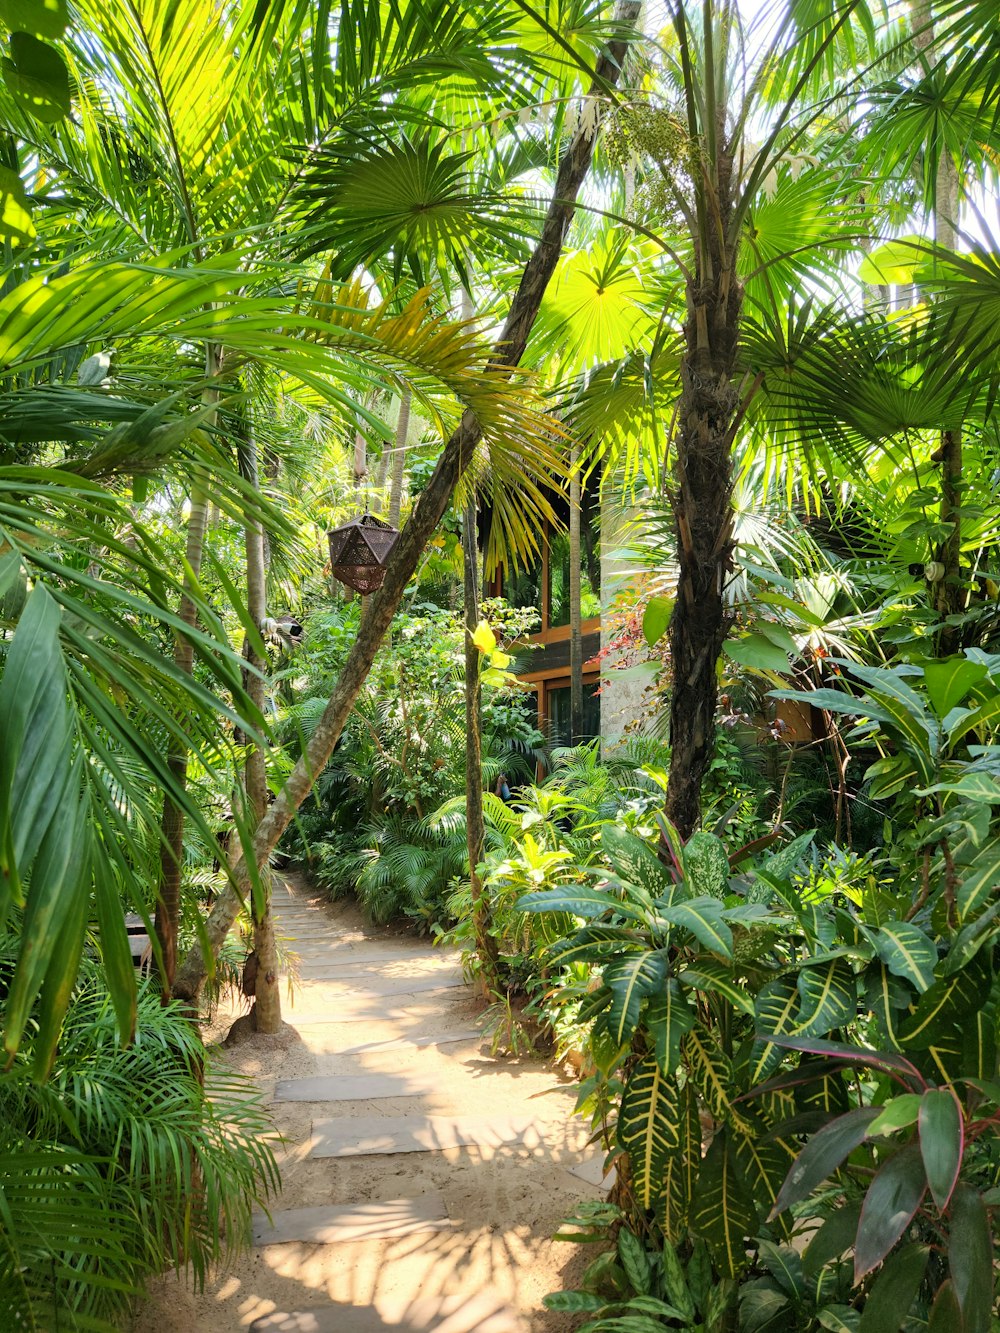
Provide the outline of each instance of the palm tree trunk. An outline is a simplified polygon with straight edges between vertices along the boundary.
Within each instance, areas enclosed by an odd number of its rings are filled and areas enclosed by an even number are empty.
[[[678,406],[672,503],[679,570],[676,600],[669,627],[672,685],[670,716],[671,753],[665,813],[685,839],[699,826],[701,810],[701,786],[713,752],[717,698],[717,661],[730,626],[723,595],[733,553],[732,476],[732,442],[739,401],[733,377],[742,294],[736,274],[736,249],[723,240],[729,233],[731,161],[720,153],[712,217],[699,244],[696,275],[687,285],[686,350],[681,363],[681,394]]]
[[[270,877],[266,868],[261,873],[260,892],[253,896],[252,911],[254,934],[253,947],[257,962],[254,998],[253,1021],[257,1032],[274,1034],[281,1030],[280,984],[273,915]],[[250,514],[245,527],[247,610],[254,625],[260,629],[266,616],[266,570],[264,530],[259,518]],[[263,818],[269,805],[265,755],[260,746],[249,737],[245,764],[245,787],[250,816],[256,827]],[[263,673],[267,664],[248,638],[245,650],[249,668],[247,675],[247,693],[257,712],[264,713],[266,685]],[[241,448],[241,471],[255,491],[259,485],[257,446],[252,431],[248,429]]]
[[[944,576],[933,586],[934,605],[942,620],[963,610],[965,600],[961,577],[962,518],[961,497],[963,463],[962,422],[956,422],[942,429],[938,449],[934,456],[941,468],[941,499],[939,511],[941,522],[948,527],[948,535],[936,552],[936,557],[944,566]],[[951,154],[944,148],[936,166],[934,214],[935,240],[940,245],[953,250],[957,246],[961,190],[959,173]],[[911,0],[911,20],[914,44],[919,54],[932,63],[934,55],[935,37],[931,0]],[[959,626],[944,624],[939,634],[938,649],[942,655],[950,655],[960,648]]]
[[[184,813],[170,798],[165,796],[161,821],[160,869],[154,926],[162,957],[160,977],[162,998],[165,1004],[170,998],[176,971],[184,850]],[[204,551],[208,520],[208,502],[201,483],[192,487],[185,548],[185,589],[180,599],[177,616],[193,629],[197,621],[197,609],[192,595],[194,582],[199,578]],[[178,785],[184,788],[187,780],[188,750],[182,745],[174,744],[166,758],[171,774]],[[193,644],[187,636],[180,635],[175,639],[174,658],[176,666],[187,675],[193,675]],[[205,376],[211,382],[218,373],[220,362],[220,347],[207,343],[205,350]],[[210,388],[205,391],[206,401],[217,402],[217,389]]]
[[[460,423],[447,442],[427,487],[423,490],[389,560],[382,589],[372,598],[371,610],[345,662],[323,714],[303,754],[256,831],[252,848],[258,865],[264,866],[277,842],[328,761],[406,587],[446,509],[456,485],[470,463],[483,431],[473,413],[466,409]],[[597,61],[593,88],[596,112],[577,127],[562,158],[541,235],[527,264],[491,361],[491,368],[511,372],[520,363],[543,297],[560,256],[565,236],[575,211],[576,199],[591,165],[595,143],[607,107],[606,90],[618,82],[642,0],[619,0],[615,16],[620,34]],[[205,925],[208,945],[216,952],[227,935],[239,907],[239,892],[250,882],[246,867],[237,862],[232,869],[235,886],[220,894]],[[177,976],[174,989],[177,997],[194,1002],[206,973],[200,943],[191,950]]]
[[[409,388],[404,388],[401,396],[394,441],[389,502],[388,521],[391,526],[398,527],[400,519],[402,492],[411,405],[411,392]]]
[[[581,583],[582,561],[581,538],[581,486],[578,468],[580,448],[574,443],[570,450],[569,533],[570,668],[570,743],[575,746],[583,742],[583,684]]]
[[[477,518],[476,504],[472,500],[465,510],[463,529],[465,643],[466,781],[466,825],[473,927],[482,980],[489,994],[499,989],[499,956],[496,942],[490,931],[490,913],[478,867],[483,858],[485,838],[482,767],[482,721],[480,667],[480,653],[472,639],[479,621]]]

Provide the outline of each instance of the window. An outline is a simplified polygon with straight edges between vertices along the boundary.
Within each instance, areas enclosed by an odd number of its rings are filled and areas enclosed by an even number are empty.
[[[567,746],[573,743],[570,726],[570,687],[568,683],[546,686],[546,706],[551,742],[555,745]],[[578,739],[578,743],[598,738],[600,734],[600,698],[595,693],[596,679],[583,684],[583,735]]]

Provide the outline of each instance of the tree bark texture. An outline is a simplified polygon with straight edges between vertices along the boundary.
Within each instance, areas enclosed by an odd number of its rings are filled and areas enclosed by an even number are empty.
[[[368,616],[344,664],[326,708],[304,752],[255,833],[253,849],[258,866],[265,866],[276,844],[331,755],[407,585],[445,511],[457,483],[471,462],[482,432],[473,411],[466,409],[457,428],[447,441],[433,473],[398,540],[388,564],[382,588],[374,595]],[[560,162],[555,187],[539,239],[527,263],[489,365],[493,371],[512,371],[519,364],[544,294],[559,259],[580,188],[588,174],[606,103],[601,101],[599,115],[582,119]],[[215,953],[228,933],[250,881],[246,867],[238,863],[233,868],[233,882],[218,898],[206,922],[207,940]],[[630,38],[612,40],[597,62],[592,96],[619,81]],[[179,998],[195,1002],[207,969],[200,944],[195,944],[176,977],[174,992]],[[641,9],[641,0],[619,0],[615,17],[622,31],[633,29]]]
[[[185,821],[183,811],[165,795],[161,823],[160,869],[154,927],[162,955],[161,992],[164,1003],[170,999],[176,971],[183,867]],[[185,573],[185,586],[179,602],[178,615],[185,624],[194,629],[197,622],[197,609],[191,593],[192,583],[200,574],[208,523],[208,502],[201,485],[192,488],[186,538],[185,557],[190,571]],[[168,767],[176,783],[183,788],[187,781],[188,751],[182,746],[173,745],[167,757]],[[175,639],[174,664],[188,676],[193,674],[193,646],[188,636],[178,635]],[[210,381],[219,373],[220,349],[212,343],[205,348],[205,376]],[[217,401],[217,390],[209,388],[204,396],[210,401]]]
[[[252,904],[253,947],[257,962],[255,983],[253,1017],[256,1030],[263,1033],[278,1033],[281,1027],[280,980],[272,909],[270,876],[265,868],[261,875],[261,892]],[[251,516],[245,526],[247,609],[252,622],[260,630],[266,615],[267,598],[264,530],[259,518]],[[245,787],[250,816],[255,827],[259,825],[269,807],[265,754],[249,737],[245,765]],[[245,651],[248,663],[247,693],[254,706],[263,714],[266,698],[266,683],[263,673],[267,665],[248,638]],[[241,444],[241,471],[254,490],[259,486],[257,447],[252,431],[248,430]]]
[[[477,511],[474,500],[466,507],[463,528],[465,647],[466,787],[466,825],[473,926],[483,981],[488,991],[495,991],[499,984],[497,943],[490,932],[490,913],[478,867],[483,858],[485,834],[482,763],[482,717],[480,672],[481,654],[472,639],[479,621]]]
[[[574,746],[581,744],[583,739],[583,682],[581,580],[582,553],[581,542],[581,485],[578,467],[580,450],[574,442],[570,452],[569,513],[570,687],[570,744]]]
[[[720,151],[712,207],[713,221],[698,244],[695,272],[687,288],[686,350],[681,363],[681,394],[677,413],[672,501],[679,571],[676,598],[669,629],[672,681],[670,721],[671,755],[665,813],[685,839],[699,826],[701,811],[701,786],[713,752],[717,695],[717,661],[732,621],[723,599],[733,551],[732,478],[732,439],[740,400],[733,377],[742,294],[736,272],[736,246],[726,244],[732,207],[732,160]]]

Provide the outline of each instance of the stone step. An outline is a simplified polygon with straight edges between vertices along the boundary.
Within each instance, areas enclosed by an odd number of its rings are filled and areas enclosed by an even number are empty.
[[[351,996],[383,998],[463,988],[465,983],[461,976],[444,975],[440,976],[408,978],[386,978],[375,975],[343,975],[332,977],[318,976],[316,968],[303,969],[299,977],[302,983],[313,983],[325,985],[333,1001],[342,996],[346,998]]]
[[[526,1324],[517,1313],[488,1293],[480,1292],[468,1297],[457,1296],[421,1298],[405,1305],[397,1301],[366,1307],[342,1304],[330,1304],[299,1312],[275,1312],[257,1319],[250,1326],[251,1333],[378,1333],[382,1330],[394,1330],[398,1333],[526,1333]]]
[[[412,1097],[429,1095],[437,1090],[439,1080],[417,1074],[363,1073],[365,1074],[325,1075],[278,1081],[273,1100],[277,1102],[338,1102],[376,1100],[395,1097]]]
[[[417,1232],[451,1229],[454,1225],[449,1217],[443,1196],[438,1193],[429,1193],[410,1199],[365,1202],[347,1206],[328,1206],[304,1207],[275,1211],[270,1222],[264,1214],[255,1214],[253,1221],[254,1245],[261,1246],[292,1242],[315,1244],[337,1244],[351,1241],[395,1238]]]
[[[316,1120],[312,1127],[313,1144],[308,1155],[312,1158],[335,1158],[435,1151],[458,1147],[472,1147],[494,1149],[505,1146],[537,1147],[542,1141],[535,1121],[528,1116],[508,1117],[414,1116]]]
[[[384,1051],[419,1049],[428,1047],[479,1042],[483,1040],[484,1035],[480,1030],[472,1028],[450,1034],[426,1034],[405,1038],[397,1038],[374,1042],[363,1043],[344,1049],[340,1054],[351,1055]]]

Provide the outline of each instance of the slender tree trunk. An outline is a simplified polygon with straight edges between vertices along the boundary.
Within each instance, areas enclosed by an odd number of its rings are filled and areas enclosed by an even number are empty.
[[[161,824],[160,870],[154,928],[162,952],[161,993],[164,1003],[170,999],[177,965],[177,942],[179,929],[184,847],[184,813],[169,797],[165,795]],[[178,616],[185,624],[194,629],[197,622],[197,609],[192,595],[194,582],[200,575],[208,522],[208,502],[201,483],[192,487],[185,548],[185,556],[188,568],[185,572],[185,588],[179,603]],[[176,744],[171,747],[167,760],[172,777],[183,788],[187,781],[188,750],[185,746]],[[175,638],[174,659],[176,666],[187,675],[193,674],[193,644],[187,636],[179,635]],[[219,372],[220,348],[208,343],[205,350],[205,376],[210,382]],[[208,388],[205,396],[208,401],[217,402],[217,389]]]
[[[696,274],[687,289],[686,349],[681,364],[681,397],[678,405],[672,502],[679,569],[676,600],[669,628],[672,682],[670,718],[671,754],[665,813],[686,839],[699,826],[701,787],[713,751],[717,697],[717,661],[732,620],[724,604],[724,588],[733,553],[732,476],[732,436],[740,399],[733,377],[742,294],[736,273],[736,248],[726,245],[732,206],[730,188],[732,162],[720,148],[713,216],[698,247]]]
[[[582,563],[581,534],[581,485],[578,467],[580,450],[574,442],[570,450],[569,529],[570,670],[570,743],[575,746],[583,742],[583,682],[581,581]]]
[[[941,522],[949,527],[949,534],[937,549],[936,558],[944,567],[944,577],[933,586],[934,607],[942,619],[957,614],[964,608],[965,599],[961,575],[962,520],[962,475],[963,469],[962,422],[946,425],[941,432],[938,449],[934,456],[941,469],[941,501],[939,511]],[[934,219],[936,243],[953,250],[957,246],[961,190],[959,173],[951,154],[944,148],[936,165]],[[929,0],[911,0],[911,19],[914,44],[919,54],[930,65],[934,61],[935,41],[932,6]],[[960,632],[958,626],[943,624],[938,640],[938,650],[943,655],[954,653],[960,646]]]
[[[398,527],[400,519],[403,483],[411,407],[411,392],[409,388],[404,388],[401,396],[393,449],[388,521],[393,527]]]
[[[466,786],[466,827],[474,935],[485,987],[490,994],[499,988],[499,956],[495,939],[490,932],[490,913],[478,867],[483,858],[485,839],[482,764],[482,721],[480,667],[480,653],[472,639],[479,621],[477,521],[476,503],[472,500],[465,510],[463,530],[465,641]]]
[[[257,962],[253,1017],[256,1030],[263,1033],[278,1033],[281,1027],[280,984],[272,906],[271,881],[269,871],[265,867],[261,874],[261,890],[252,904],[254,939],[253,947]],[[259,630],[266,616],[266,570],[264,530],[259,518],[250,515],[245,528],[247,603],[248,615]],[[257,827],[269,806],[265,754],[249,737],[245,765],[245,790],[252,821]],[[265,709],[266,685],[263,673],[267,665],[248,638],[246,645],[247,671],[247,695],[261,714]],[[248,429],[241,447],[241,471],[255,491],[259,485],[257,446],[252,430]]]
[[[457,429],[453,432],[394,549],[381,590],[373,598],[370,614],[345,662],[322,717],[303,754],[256,831],[253,848],[257,865],[265,866],[271,852],[330,757],[406,587],[446,509],[457,482],[471,462],[482,432],[473,412],[466,410]],[[520,361],[546,289],[560,257],[566,233],[574,214],[577,196],[588,173],[606,104],[602,99],[593,118],[585,117],[572,137],[562,159],[540,237],[526,266],[490,364],[492,369],[512,371]],[[233,868],[234,885],[220,895],[206,923],[207,942],[215,952],[227,935],[250,880],[246,867],[237,862]],[[619,81],[631,35],[612,41],[597,62],[594,98]],[[193,1003],[207,971],[200,943],[191,950],[176,978],[175,994]],[[619,0],[615,17],[622,31],[631,33],[641,9],[641,0]]]
[[[354,445],[353,478],[355,490],[360,490],[368,476],[367,451],[367,438],[359,427],[355,432]]]

